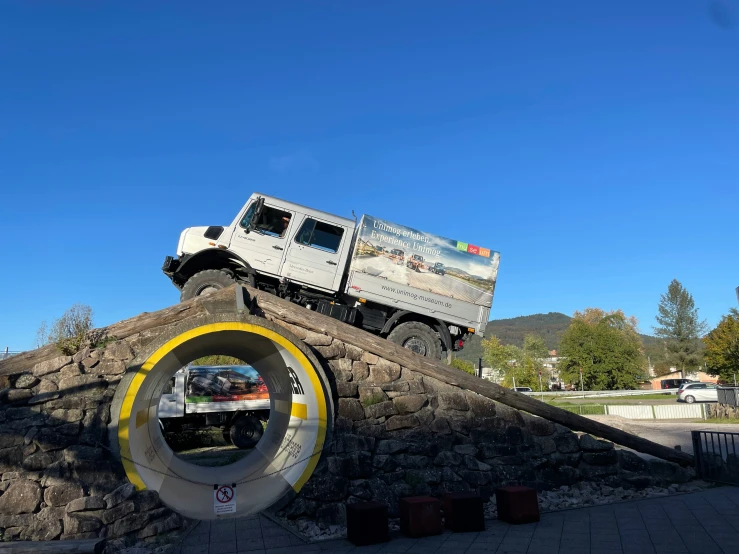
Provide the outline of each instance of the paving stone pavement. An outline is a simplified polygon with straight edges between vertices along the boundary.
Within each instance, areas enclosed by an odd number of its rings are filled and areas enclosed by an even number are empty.
[[[307,543],[264,516],[258,515],[245,518],[199,523],[175,549],[175,554],[298,554],[320,551],[364,553],[440,553],[447,554],[483,552],[543,554],[686,554],[736,554],[739,550],[739,487],[721,487],[694,493],[542,514],[541,521],[534,524],[514,526],[495,520],[486,520],[486,531],[478,533],[449,533],[417,540],[395,534],[388,543],[372,546],[356,547],[344,539]]]

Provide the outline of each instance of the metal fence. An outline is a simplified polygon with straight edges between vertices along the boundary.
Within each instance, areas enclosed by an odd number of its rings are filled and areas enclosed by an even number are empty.
[[[0,350],[0,361],[1,361],[5,359],[21,353],[20,351],[10,351],[10,350],[6,348],[5,350]]]
[[[696,473],[699,478],[729,484],[739,485],[739,433],[704,431],[691,431],[693,447],[696,463]]]
[[[735,387],[720,387],[717,389],[718,395],[718,400],[719,404],[732,406],[735,407],[739,406],[739,388]]]

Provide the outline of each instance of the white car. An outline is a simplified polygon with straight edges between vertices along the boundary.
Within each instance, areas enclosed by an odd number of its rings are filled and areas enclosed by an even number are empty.
[[[699,383],[688,383],[683,386],[678,393],[677,400],[679,402],[693,403],[697,401],[714,402],[718,401],[717,385],[714,383]]]

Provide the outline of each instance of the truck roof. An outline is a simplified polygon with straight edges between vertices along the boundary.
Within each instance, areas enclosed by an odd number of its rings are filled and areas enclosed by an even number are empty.
[[[272,196],[256,192],[252,196],[254,197],[261,196],[265,198],[265,202],[273,201],[277,202],[285,207],[308,215],[312,214],[325,219],[332,219],[351,228],[356,228],[356,222],[352,219],[345,218],[340,216],[288,201]]]

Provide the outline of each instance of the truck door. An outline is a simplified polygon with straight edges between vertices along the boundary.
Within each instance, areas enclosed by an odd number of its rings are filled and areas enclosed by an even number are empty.
[[[351,237],[349,230],[345,227],[310,216],[306,216],[294,238],[290,243],[283,268],[282,274],[294,281],[300,282],[320,288],[332,291],[338,290],[343,272],[343,253],[346,247],[347,239]]]
[[[279,275],[281,265],[285,255],[288,239],[294,228],[294,213],[280,208],[265,205],[259,214],[255,214],[256,201],[250,205],[240,223],[236,228],[232,236],[229,248],[249,263],[257,271],[274,275]],[[253,217],[257,217],[257,221],[252,223]]]
[[[185,412],[185,400],[184,395],[185,389],[184,384],[186,375],[184,371],[179,371],[166,383],[162,391],[158,407],[158,419],[178,417],[183,417]]]

